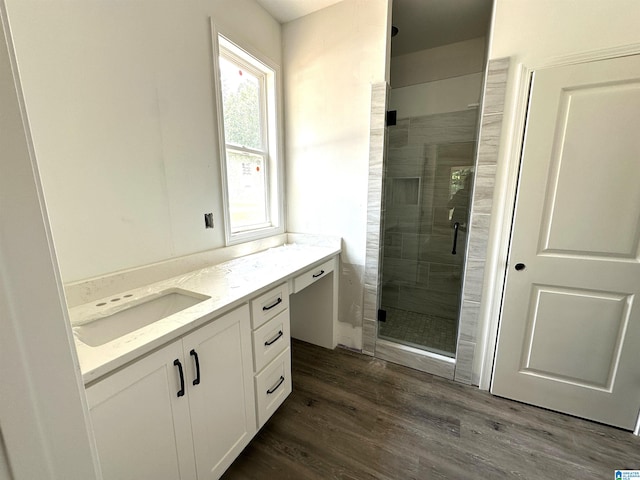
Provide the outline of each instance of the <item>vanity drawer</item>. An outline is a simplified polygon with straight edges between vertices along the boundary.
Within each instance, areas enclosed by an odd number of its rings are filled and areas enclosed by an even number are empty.
[[[263,325],[252,333],[255,372],[259,372],[271,361],[290,345],[290,333],[289,310],[287,309]]]
[[[257,415],[257,426],[259,430],[292,391],[290,348],[287,348],[261,372],[255,376],[256,405]]]
[[[251,301],[251,314],[252,328],[256,329],[272,318],[289,308],[289,292],[286,282],[255,299]]]
[[[294,294],[300,291],[321,278],[325,277],[329,273],[333,271],[334,267],[334,259],[330,259],[330,260],[317,267],[306,272],[294,278],[293,286]]]

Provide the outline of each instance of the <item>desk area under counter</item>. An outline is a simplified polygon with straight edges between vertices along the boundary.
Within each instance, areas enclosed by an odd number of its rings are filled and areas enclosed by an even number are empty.
[[[332,318],[337,320],[338,298],[338,282],[339,260],[336,256],[324,262],[313,266],[291,280],[290,288],[292,293],[290,297],[291,323],[291,337],[331,349],[337,347],[336,323],[333,324],[334,328],[330,329],[326,328],[326,318]]]
[[[242,450],[292,391],[290,336],[328,348],[336,347],[338,275],[340,246],[287,244],[177,276],[71,308],[70,314],[98,449],[106,478],[219,478]],[[198,303],[147,326],[93,347],[82,342],[77,332],[78,325],[86,324],[96,313],[97,306],[118,298],[114,310],[127,309],[127,299],[137,300],[165,292],[181,292],[199,296]],[[137,453],[134,460],[127,454],[132,448]],[[145,425],[156,425],[150,431]]]

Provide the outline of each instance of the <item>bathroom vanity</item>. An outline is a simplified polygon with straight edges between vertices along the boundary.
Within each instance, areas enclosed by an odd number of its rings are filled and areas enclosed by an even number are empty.
[[[331,348],[336,347],[338,247],[303,245],[284,245],[71,308],[70,315],[104,479],[218,479],[242,450],[287,397],[292,390],[290,340],[292,327],[306,341]],[[300,306],[308,298],[310,311],[302,311]],[[312,310],[315,303],[330,307]],[[298,305],[291,310],[291,299]]]

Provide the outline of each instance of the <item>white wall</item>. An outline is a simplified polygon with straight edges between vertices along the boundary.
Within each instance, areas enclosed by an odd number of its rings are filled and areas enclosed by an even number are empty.
[[[4,442],[2,438],[2,433],[0,429],[0,480],[13,480],[11,473],[9,469],[8,459],[6,458]]]
[[[512,61],[507,86],[507,94],[500,143],[499,161],[494,198],[493,215],[480,323],[479,327],[489,347],[485,365],[490,370],[498,311],[496,307],[492,309],[488,302],[498,298],[501,293],[493,288],[504,273],[505,259],[500,253],[500,247],[506,247],[508,240],[508,227],[513,206],[513,190],[519,157],[516,145],[522,136],[520,131],[514,131],[518,122],[516,111],[523,108],[525,99],[519,93],[522,80],[516,75],[522,63],[532,69],[555,61],[560,57],[640,43],[640,30],[637,23],[640,18],[640,2],[633,0],[496,0],[489,55],[491,59],[511,57]],[[477,354],[473,372],[479,373],[483,357]]]
[[[369,160],[369,120],[371,112],[371,83],[385,82],[389,8],[388,0],[345,0],[337,4],[288,23],[283,26],[285,86],[286,158],[287,174],[288,228],[293,232],[333,234],[343,237],[344,245],[339,318],[344,331],[338,334],[338,342],[357,348],[361,347],[362,294],[366,244],[366,209]]]
[[[281,61],[281,26],[252,0],[140,0],[133,2],[107,2],[99,0],[6,0],[48,208],[63,280],[69,282],[222,246],[224,241],[218,141],[213,90],[210,17],[234,40],[263,54],[279,65]],[[205,230],[203,213],[213,212],[217,228]]]
[[[486,52],[486,37],[480,37],[474,39],[392,57],[391,62],[391,88],[397,88],[471,74],[483,71]]]
[[[389,99],[389,110],[396,110],[399,119],[465,110],[480,101],[486,52],[486,37],[479,38],[419,51],[391,58],[391,84],[392,88]]]
[[[14,480],[45,479],[89,480],[97,478],[98,463],[88,424],[88,411],[75,350],[71,346],[73,341],[56,260],[52,247],[47,216],[42,204],[42,192],[32,148],[19,80],[15,74],[15,58],[7,29],[4,2],[0,0],[0,141],[2,151],[0,167],[0,304],[0,478],[10,478],[6,464],[10,464]]]
[[[640,42],[640,32],[637,27],[640,16],[640,3],[635,0],[558,0],[496,0],[494,25],[489,58],[499,58],[507,56],[515,56],[517,61],[529,64],[536,63],[560,56]]]
[[[480,100],[483,80],[483,72],[471,74],[404,87],[391,89],[388,110],[396,110],[398,119],[431,115],[464,110],[478,104]]]

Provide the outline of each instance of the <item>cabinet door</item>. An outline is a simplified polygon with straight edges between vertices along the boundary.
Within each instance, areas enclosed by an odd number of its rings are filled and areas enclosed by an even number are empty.
[[[187,335],[183,340],[184,348],[184,355],[188,362],[187,387],[189,391],[196,465],[199,480],[218,479],[247,444],[256,432],[255,405],[252,381],[252,359],[249,309],[246,305]],[[199,366],[199,379],[196,365],[196,359]],[[200,383],[192,383],[198,378]]]
[[[143,479],[166,480],[192,480],[196,478],[191,435],[191,426],[188,401],[186,396],[177,397],[180,384],[178,369],[173,363],[177,358],[182,364],[182,343],[178,341],[134,363],[126,368],[87,388],[87,396],[104,480],[139,480]]]

